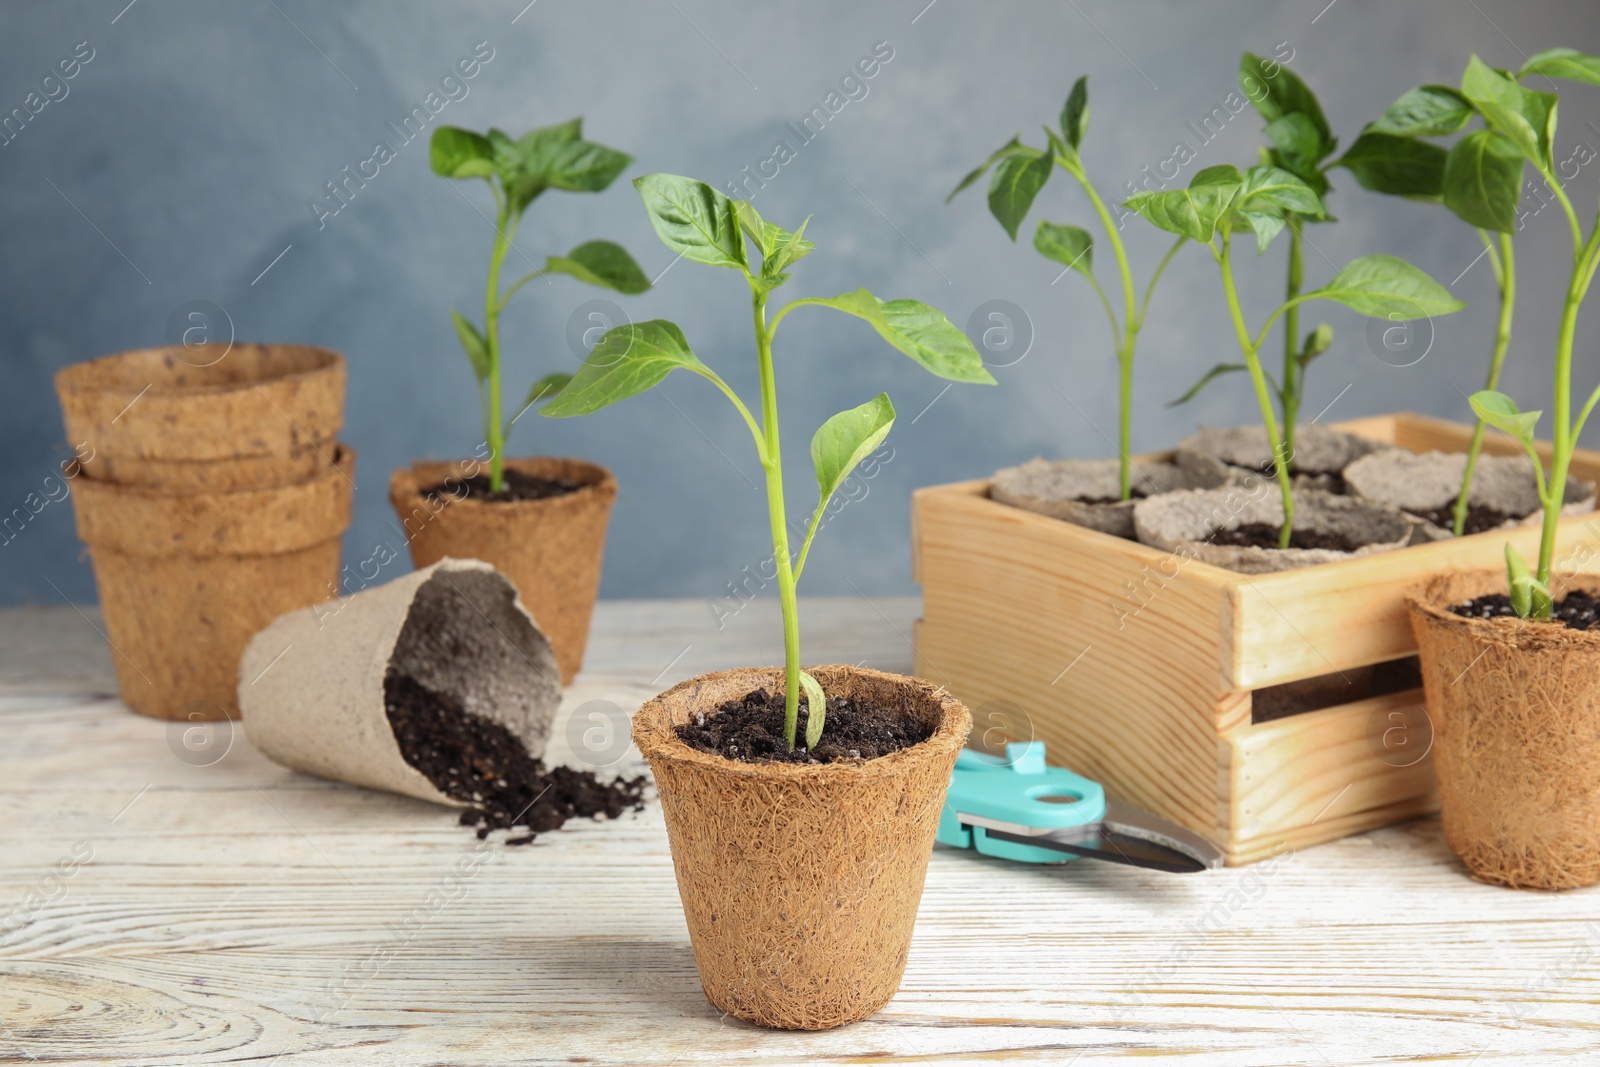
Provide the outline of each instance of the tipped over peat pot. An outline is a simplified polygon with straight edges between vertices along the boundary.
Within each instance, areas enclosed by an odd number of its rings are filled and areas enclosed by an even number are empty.
[[[1189,544],[1167,549],[1136,543],[1001,503],[991,497],[989,479],[918,489],[913,498],[913,570],[923,592],[923,615],[913,635],[917,672],[938,682],[973,710],[976,737],[995,742],[1039,740],[1119,799],[1218,841],[1234,865],[1262,860],[1284,845],[1297,849],[1438,810],[1429,729],[1404,589],[1433,575],[1482,568],[1502,568],[1508,540],[1528,559],[1538,554],[1539,528],[1522,526],[1264,573],[1242,573],[1205,561]],[[1355,420],[1332,429],[1366,439],[1345,455],[1399,448],[1417,453],[1466,451],[1473,427],[1410,414]],[[1579,571],[1600,571],[1600,518],[1575,516],[1561,520],[1555,559]],[[1257,485],[1230,490],[1269,509],[1280,496],[1272,478],[1254,475]],[[1600,454],[1579,449],[1571,473],[1586,483],[1600,478]],[[1516,443],[1490,437],[1485,454],[1510,454]]]
[[[423,568],[445,557],[483,559],[509,577],[555,649],[563,685],[570,683],[582,665],[600,579],[609,514],[617,493],[617,483],[608,469],[578,459],[554,458],[505,459],[505,471],[549,483],[561,491],[535,499],[495,499],[487,495],[487,465],[475,459],[455,463],[420,462],[392,473],[389,498],[404,529],[414,566]]]
[[[1434,754],[1446,842],[1478,880],[1512,887],[1557,890],[1600,884],[1600,631],[1572,628],[1561,622],[1468,617],[1451,610],[1480,597],[1506,591],[1504,570],[1449,574],[1411,589],[1407,601],[1419,648],[1427,705],[1435,733]],[[1600,596],[1600,577],[1587,575],[1552,582],[1557,604],[1571,592]]]
[[[203,720],[237,715],[233,678],[245,642],[278,614],[328,599],[337,593],[341,534],[349,526],[355,452],[338,444],[346,383],[345,361],[337,352],[305,345],[236,343],[172,346],[126,352],[63,368],[55,379],[68,435],[84,477],[73,479],[78,535],[89,547],[121,697],[130,708],[156,717]]]
[[[767,1027],[822,1030],[868,1017],[888,1002],[899,989],[937,825],[955,762],[972,722],[967,709],[946,692],[917,679],[846,666],[810,668],[830,698],[842,696],[914,717],[932,731],[927,740],[874,759],[818,764],[736,761],[689,746],[674,730],[760,689],[782,692],[785,676],[781,668],[742,669],[703,675],[686,681],[646,703],[634,718],[633,737],[653,772],[667,827],[676,876],[702,986],[709,1001],[720,1011]]]

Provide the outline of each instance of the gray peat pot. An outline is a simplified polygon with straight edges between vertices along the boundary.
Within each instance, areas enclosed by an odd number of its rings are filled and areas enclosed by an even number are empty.
[[[1452,508],[1459,493],[1467,458],[1465,454],[1434,451],[1419,453],[1396,449],[1367,455],[1345,468],[1343,476],[1349,493],[1362,499],[1393,506],[1413,516],[1417,526],[1413,542],[1435,541],[1452,537],[1451,529],[1424,517],[1440,508]],[[1534,468],[1527,457],[1483,454],[1476,468],[1468,503],[1488,507],[1511,517],[1501,529],[1543,521]],[[1596,484],[1568,477],[1562,514],[1577,515],[1595,510]]]
[[[1297,426],[1294,454],[1290,459],[1291,466],[1296,472],[1295,484],[1303,488],[1339,490],[1339,473],[1351,463],[1364,456],[1393,449],[1391,445],[1314,424]],[[1270,471],[1274,458],[1264,426],[1257,424],[1228,428],[1201,426],[1196,433],[1179,441],[1177,457],[1195,454],[1212,457],[1232,467],[1253,472]]]
[[[1252,486],[1177,492],[1141,501],[1134,509],[1135,532],[1142,543],[1237,572],[1266,573],[1343,560],[1404,547],[1409,541],[1413,522],[1397,509],[1313,489],[1294,490],[1295,529],[1342,535],[1363,547],[1351,552],[1323,549],[1283,549],[1217,544],[1212,540],[1218,532],[1253,523],[1265,523],[1275,528],[1283,524],[1282,500],[1274,482],[1263,479]]]
[[[461,806],[405,761],[388,719],[384,679],[391,668],[460,703],[468,712],[500,723],[520,738],[531,756],[540,758],[562,693],[553,650],[507,578],[482,561],[448,559],[346,598],[283,615],[254,637],[242,657],[238,692],[244,730],[251,743],[271,760],[305,773],[454,806]]]
[[[1120,501],[1120,465],[1118,460],[1047,460],[1040,457],[995,473],[990,490],[991,499],[1123,538],[1134,538],[1133,509],[1139,499],[1179,490],[1217,488],[1232,483],[1236,472],[1214,457],[1193,453],[1173,460],[1133,463],[1129,478],[1136,498]]]

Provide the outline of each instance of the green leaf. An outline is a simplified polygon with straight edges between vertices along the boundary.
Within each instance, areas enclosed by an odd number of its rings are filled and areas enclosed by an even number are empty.
[[[1034,236],[1034,247],[1046,257],[1078,271],[1086,276],[1092,277],[1092,236],[1085,229],[1071,225],[1040,221]]]
[[[807,298],[804,303],[835,308],[869,322],[884,339],[935,375],[953,381],[978,384],[996,384],[970,340],[938,310],[914,300],[881,301],[864,288],[832,298]]]
[[[1074,84],[1066,100],[1060,118],[1061,130],[1074,151],[1079,147],[1088,127],[1089,115],[1087,76],[1080,76]]]
[[[667,174],[652,174],[634,180],[634,184],[641,196],[657,234],[668,248],[693,261],[720,267],[746,269],[746,252],[732,200],[705,183],[690,178]]]
[[[1548,586],[1533,575],[1525,561],[1509,541],[1505,546],[1510,603],[1520,618],[1550,618],[1553,607],[1553,597]]]
[[[608,188],[633,160],[630,155],[596,143],[584,141],[574,141],[557,147],[538,174],[548,186],[568,191],[598,192]]]
[[[1126,200],[1124,204],[1161,229],[1205,243],[1210,241],[1219,221],[1229,208],[1243,185],[1243,175],[1232,165],[1222,165],[1204,169],[1196,174],[1187,189],[1138,193]]]
[[[887,394],[880,393],[877,397],[858,407],[841,412],[828,419],[816,432],[811,441],[810,450],[819,490],[819,507],[824,505],[858,464],[878,448],[889,433],[896,414]]]
[[[1271,242],[1282,230],[1286,223],[1284,215],[1274,210],[1236,210],[1230,213],[1230,218],[1248,226],[1257,236],[1258,254],[1264,252]]]
[[[595,240],[577,246],[565,257],[549,257],[544,269],[546,273],[557,272],[568,274],[590,284],[612,289],[627,294],[642,293],[650,288],[650,280],[625,249],[614,243],[602,240]]]
[[[1532,74],[1563,78],[1592,86],[1600,87],[1600,56],[1581,53],[1571,48],[1558,47],[1545,50],[1535,54],[1526,61],[1517,77],[1524,78]]]
[[[532,384],[523,405],[523,411],[541,401],[552,399],[561,393],[572,380],[574,375],[561,372],[554,372],[543,377]]]
[[[1242,56],[1238,74],[1241,88],[1260,114],[1270,123],[1289,114],[1303,114],[1308,118],[1320,139],[1312,163],[1332,153],[1337,143],[1315,95],[1298,75],[1281,64],[1246,52]],[[1269,64],[1275,70],[1271,77],[1266,74]]]
[[[1285,168],[1303,179],[1317,173],[1317,164],[1323,143],[1322,136],[1309,116],[1299,111],[1282,115],[1267,124],[1266,133],[1277,147],[1277,158]]]
[[[1364,188],[1386,194],[1435,200],[1443,194],[1447,152],[1436,145],[1407,137],[1368,130],[1360,135],[1335,165],[1347,168]]]
[[[1514,232],[1522,190],[1523,156],[1507,138],[1491,130],[1477,130],[1461,138],[1448,153],[1443,176],[1443,197],[1445,205],[1464,220],[1478,227],[1504,232]]]
[[[1461,92],[1473,103],[1489,125],[1504,134],[1524,156],[1546,173],[1552,168],[1551,146],[1554,135],[1558,99],[1556,95],[1526,89],[1507,76],[1490,68],[1474,54],[1470,60],[1462,79]]]
[[[559,124],[537,128],[525,134],[517,140],[516,145],[523,157],[525,170],[535,174],[542,174],[547,171],[554,156],[565,145],[582,140],[582,118],[578,117]]]
[[[491,368],[485,340],[475,327],[458,312],[452,309],[451,314],[455,329],[461,345],[470,361],[477,379],[481,382],[489,376]]]
[[[788,277],[781,272],[815,249],[814,244],[802,236],[810,220],[809,216],[794,233],[764,220],[748,201],[734,201],[736,217],[742,229],[756,245],[762,257],[762,277],[772,283],[767,288],[774,288]]]
[[[514,141],[502,131],[496,128],[490,128],[487,138],[490,145],[496,172],[500,175],[503,181],[508,183],[521,174],[524,166],[524,156]]]
[[[945,203],[948,204],[954,197],[977,181],[992,166],[1007,155],[1026,150],[1020,141],[1020,135],[1016,135],[1008,142],[989,156],[987,160],[971,171],[963,178],[947,197]]]
[[[1176,407],[1191,401],[1213,380],[1218,377],[1237,372],[1242,372],[1248,369],[1246,365],[1241,363],[1219,363],[1206,372],[1194,385],[1181,396],[1167,404],[1167,407]]]
[[[1470,121],[1475,112],[1470,102],[1458,90],[1442,85],[1425,85],[1410,90],[1389,106],[1380,118],[1366,128],[1365,133],[1379,133],[1402,137],[1421,137],[1445,135],[1458,131]]]
[[[802,670],[798,672],[800,685],[804,692],[807,702],[807,726],[805,736],[805,747],[809,750],[815,746],[820,739],[824,726],[826,715],[826,697],[820,684],[808,673]]]
[[[1054,164],[1050,156],[1032,149],[1025,149],[1001,159],[992,179],[988,195],[988,202],[991,212],[1013,240],[1037,193],[1050,177]]]
[[[494,152],[489,140],[481,135],[461,128],[446,126],[436,129],[430,142],[430,162],[435,174],[451,178],[488,177],[495,173]]]
[[[1476,415],[1486,423],[1499,429],[1516,439],[1530,451],[1533,447],[1535,429],[1543,411],[1522,412],[1514,400],[1507,395],[1496,391],[1484,390],[1473,394],[1468,400]]]
[[[1377,254],[1360,257],[1347,263],[1330,283],[1309,295],[1334,300],[1366,316],[1382,316],[1394,321],[1423,318],[1454,312],[1466,306],[1423,271],[1394,256]]]
[[[712,379],[716,376],[691,351],[680,328],[666,320],[652,320],[636,324],[625,324],[611,329],[599,341],[571,380],[557,397],[542,409],[542,415],[559,418],[588,414],[653,387],[674,369],[685,368]]]
[[[1244,170],[1242,183],[1232,205],[1239,210],[1260,211],[1269,208],[1281,213],[1290,212],[1312,218],[1319,218],[1325,215],[1325,208],[1318,196],[1306,182],[1285,169],[1268,165],[1257,165]]]

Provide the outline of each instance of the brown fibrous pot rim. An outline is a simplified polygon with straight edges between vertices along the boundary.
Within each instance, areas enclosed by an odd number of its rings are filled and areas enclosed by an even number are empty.
[[[308,378],[339,367],[345,363],[345,357],[335,350],[321,346],[294,342],[234,342],[195,346],[194,350],[216,348],[267,348],[308,354],[312,361],[307,366],[284,373],[227,382],[187,385],[164,385],[157,380],[151,388],[151,392],[174,397],[216,395]],[[164,345],[113,353],[62,368],[56,375],[56,388],[80,393],[124,393],[130,384],[104,372],[136,367],[142,362],[162,359],[180,346]],[[199,369],[218,363],[226,357],[225,353],[211,364],[189,364]]]
[[[529,511],[550,509],[597,496],[614,498],[619,490],[614,474],[602,465],[576,457],[506,457],[503,462],[506,468],[543,476],[536,467],[549,471],[557,465],[575,470],[582,481],[578,489],[571,492],[535,500],[512,500],[490,501],[472,496],[450,498],[450,507],[493,508],[496,515],[519,510]],[[423,499],[422,489],[425,485],[462,475],[451,473],[467,463],[479,462],[479,474],[488,474],[488,461],[472,458],[457,460],[415,460],[409,466],[396,468],[390,476],[390,498],[402,497],[419,501]]]
[[[646,701],[633,718],[633,740],[648,760],[662,759],[684,764],[693,764],[733,777],[825,785],[897,774],[904,763],[921,761],[964,746],[971,723],[969,710],[943,687],[915,677],[844,664],[831,664],[803,668],[815,677],[839,672],[912,689],[924,700],[939,708],[940,722],[934,733],[922,742],[870,760],[810,764],[738,761],[696,749],[679,738],[661,708],[673,694],[700,686],[709,680],[749,675],[751,692],[783,681],[784,667],[745,667],[696,675]]]
[[[1600,651],[1600,630],[1576,630],[1556,622],[1506,617],[1486,619],[1454,614],[1449,607],[1477,597],[1506,591],[1507,575],[1503,569],[1482,569],[1470,571],[1451,571],[1411,585],[1405,591],[1406,603],[1413,617],[1423,618],[1433,625],[1465,632],[1486,643],[1508,646],[1531,652],[1582,643]],[[1557,601],[1568,591],[1577,590],[1600,596],[1600,574],[1579,574],[1552,577],[1552,591]]]
[[[348,480],[357,456],[356,449],[342,441],[336,441],[327,462],[310,477],[280,485],[246,487],[221,490],[191,487],[179,489],[115,482],[89,476],[85,470],[80,483],[94,487],[91,491],[112,495],[135,496],[174,499],[197,497],[216,497],[242,499],[247,496],[270,497],[284,494],[317,482],[342,477]]]

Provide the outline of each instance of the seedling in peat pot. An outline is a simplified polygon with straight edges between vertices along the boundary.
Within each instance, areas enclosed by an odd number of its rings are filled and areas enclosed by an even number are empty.
[[[490,452],[490,493],[499,493],[503,487],[504,445],[512,425],[532,406],[555,397],[572,377],[564,373],[549,373],[534,383],[521,407],[508,419],[504,419],[501,395],[502,368],[499,317],[512,296],[529,281],[555,273],[565,273],[585,282],[633,295],[651,288],[649,279],[620,245],[602,240],[583,242],[565,256],[549,256],[543,269],[526,274],[501,293],[499,281],[501,266],[528,205],[548,189],[596,193],[608,187],[632,161],[632,156],[582,139],[582,117],[556,125],[536,129],[515,140],[496,128],[484,135],[454,127],[439,127],[431,140],[431,164],[435,173],[451,179],[481,178],[489,185],[497,208],[496,232],[488,269],[483,330],[452,309],[453,324],[477,380],[484,439]]]
[[[1260,149],[1262,164],[1282,169],[1302,180],[1324,203],[1331,186],[1326,172],[1337,164],[1327,161],[1339,144],[1314,93],[1304,81],[1277,61],[1245,52],[1237,72],[1240,89],[1267,123],[1265,130],[1275,147]],[[1284,349],[1281,371],[1273,384],[1280,403],[1284,450],[1291,458],[1295,453],[1295,427],[1305,392],[1305,377],[1311,363],[1332,344],[1333,330],[1325,323],[1299,338],[1299,306],[1290,302],[1283,313]],[[1303,227],[1308,223],[1333,221],[1323,211],[1313,215],[1282,207],[1283,227],[1289,234],[1285,299],[1291,301],[1303,291]],[[1192,401],[1216,377],[1248,370],[1245,364],[1224,362],[1213,367],[1169,407]]]
[[[1522,226],[1519,214],[1525,160],[1530,162],[1552,188],[1561,185],[1546,161],[1524,156],[1515,143],[1471,97],[1444,85],[1422,85],[1403,94],[1376,121],[1368,125],[1339,162],[1367,189],[1446,205],[1457,216],[1476,227],[1497,284],[1500,307],[1485,389],[1496,390],[1510,341],[1516,293],[1516,278],[1513,233]],[[1454,507],[1454,534],[1465,533],[1472,487],[1487,422],[1479,416],[1469,447],[1466,468]],[[1449,149],[1425,140],[1461,132],[1478,116],[1485,125],[1460,137]],[[1537,56],[1524,69],[1524,74],[1538,71]],[[1544,52],[1540,56],[1560,61],[1566,57]],[[1548,96],[1553,117],[1555,96]]]
[[[1242,171],[1229,164],[1200,170],[1186,189],[1135,194],[1125,204],[1159,228],[1206,245],[1217,263],[1236,336],[1256,394],[1282,496],[1284,518],[1278,547],[1289,548],[1294,512],[1290,475],[1291,458],[1273,406],[1269,378],[1258,359],[1261,345],[1278,318],[1299,304],[1318,299],[1334,300],[1364,315],[1406,320],[1453,312],[1465,306],[1424,272],[1391,255],[1368,255],[1348,262],[1326,286],[1287,298],[1268,318],[1260,331],[1252,336],[1239,301],[1233,268],[1232,237],[1236,230],[1253,231],[1260,252],[1285,228],[1289,213],[1308,219],[1326,216],[1321,199],[1308,184],[1282,168],[1262,164]]]
[[[995,384],[970,340],[938,310],[914,300],[883,301],[864,289],[828,298],[801,298],[782,306],[768,323],[767,306],[771,293],[789,279],[786,271],[816,247],[804,237],[805,223],[792,233],[764,220],[748,202],[734,201],[701,181],[658,173],[634,181],[659,237],[668,248],[691,261],[740,271],[750,289],[761,394],[759,421],[719,375],[695,356],[679,326],[661,319],[619,326],[602,337],[566,388],[540,412],[553,418],[587,414],[653,387],[674,369],[685,369],[706,378],[728,398],[749,427],[765,474],[769,517],[783,620],[786,666],[785,738],[792,750],[795,744],[800,690],[805,689],[808,711],[806,747],[814,749],[824,726],[825,696],[818,682],[800,668],[796,586],[830,497],[856,465],[876,449],[889,433],[896,413],[886,393],[829,419],[813,435],[811,450],[820,497],[798,554],[792,554],[788,541],[772,343],[780,324],[796,307],[827,306],[867,321],[886,341],[937,376],[957,382]]]
[[[1600,57],[1558,47],[1531,56],[1517,75],[1491,68],[1474,54],[1463,75],[1460,93],[1484,119],[1493,136],[1501,136],[1546,179],[1568,221],[1572,239],[1572,269],[1561,312],[1555,358],[1552,405],[1553,424],[1551,454],[1548,476],[1534,446],[1535,428],[1543,412],[1521,412],[1513,399],[1491,389],[1474,394],[1470,401],[1479,418],[1517,439],[1535,466],[1543,517],[1538,565],[1532,572],[1509,543],[1506,549],[1511,602],[1520,616],[1549,619],[1554,608],[1549,584],[1557,531],[1571,459],[1583,426],[1600,398],[1598,386],[1574,420],[1571,409],[1572,358],[1578,312],[1600,265],[1600,212],[1586,237],[1573,204],[1554,172],[1553,150],[1558,96],[1525,88],[1519,80],[1534,75],[1557,77],[1600,87]]]
[[[1092,234],[1077,226],[1040,220],[1032,243],[1042,255],[1084,276],[1095,290],[1109,319],[1119,365],[1119,479],[1121,500],[1132,498],[1130,448],[1133,371],[1136,341],[1157,282],[1184,239],[1180,237],[1163,257],[1148,282],[1142,301],[1138,298],[1119,228],[1085,171],[1078,151],[1089,123],[1087,77],[1080,77],[1073,85],[1060,115],[1060,134],[1046,126],[1047,149],[1040,150],[1021,143],[1019,134],[964,177],[947,198],[946,204],[994,166],[988,197],[990,210],[1013,241],[1035,198],[1058,165],[1079,183],[1098,216],[1118,264],[1124,308],[1121,321],[1092,270]]]

